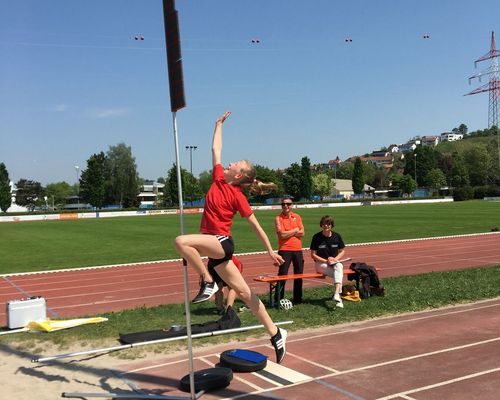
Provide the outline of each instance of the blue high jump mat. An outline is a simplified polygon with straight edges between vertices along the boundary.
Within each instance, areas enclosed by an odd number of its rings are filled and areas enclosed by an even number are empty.
[[[264,369],[267,364],[267,357],[264,355],[255,351],[243,349],[233,349],[222,352],[220,356],[220,366],[229,368],[237,372],[255,372]]]

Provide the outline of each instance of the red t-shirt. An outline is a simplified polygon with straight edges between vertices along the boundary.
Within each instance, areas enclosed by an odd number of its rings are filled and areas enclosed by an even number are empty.
[[[289,216],[286,216],[282,213],[278,215],[275,219],[275,227],[278,234],[279,250],[294,251],[298,251],[302,250],[302,241],[300,237],[296,237],[294,236],[284,239],[279,235],[280,232],[285,231],[289,231],[295,228],[304,229],[302,222],[301,217],[297,214],[290,212]]]
[[[216,164],[213,169],[213,182],[206,196],[200,229],[200,233],[231,236],[230,229],[232,224],[232,220],[237,211],[242,217],[247,218],[253,214],[247,199],[239,186],[231,185],[226,183],[224,177],[224,171],[221,164]]]

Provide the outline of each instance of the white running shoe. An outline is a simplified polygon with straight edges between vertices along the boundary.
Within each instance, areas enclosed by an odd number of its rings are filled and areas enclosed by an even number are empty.
[[[219,290],[218,286],[216,282],[212,282],[208,283],[203,281],[201,284],[200,290],[196,297],[191,301],[194,303],[200,303],[209,299]]]
[[[283,329],[278,328],[278,331],[275,336],[274,336],[270,339],[273,346],[275,350],[276,354],[277,364],[281,363],[285,356],[286,352],[286,345],[287,331]]]
[[[336,303],[336,307],[341,308],[343,308],[343,302],[341,298],[340,294],[336,293],[335,295],[334,293],[333,299]]]

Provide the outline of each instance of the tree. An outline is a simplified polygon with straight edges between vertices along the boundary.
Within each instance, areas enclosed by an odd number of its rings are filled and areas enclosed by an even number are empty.
[[[492,167],[489,171],[488,176],[488,180],[493,183],[496,183],[497,186],[500,186],[500,158],[499,149],[500,145],[498,140],[499,138],[500,130],[494,126],[489,130],[495,130],[495,135],[490,138],[489,142],[486,147],[492,162]]]
[[[175,162],[168,171],[164,191],[163,200],[163,205],[169,207],[179,206],[178,184],[177,179],[177,168]],[[181,167],[181,181],[183,192],[182,191],[184,201],[189,201],[199,199],[204,196],[195,178],[188,171]],[[193,191],[193,196],[191,195],[191,191]]]
[[[264,166],[256,164],[254,164],[254,168],[256,169],[256,176],[258,180],[263,182],[270,183],[274,183],[278,185],[279,185],[279,178],[276,172],[276,171]]]
[[[180,176],[182,176],[183,194],[184,200],[191,203],[195,201],[199,200],[204,197],[203,193],[201,190],[197,180],[191,173],[184,169],[184,173]]]
[[[417,185],[415,181],[410,175],[406,174],[406,175],[396,177],[393,181],[393,186],[398,189],[403,195],[407,195],[408,196],[413,193],[416,189]]]
[[[208,171],[204,171],[199,174],[198,184],[203,195],[204,196],[207,194],[210,187],[212,183],[213,178],[212,177],[212,170]]]
[[[254,167],[256,170],[256,178],[260,181],[267,183],[274,183],[277,185],[277,189],[270,193],[266,195],[253,195],[249,194],[250,200],[254,202],[261,203],[265,202],[265,200],[271,197],[280,196],[284,193],[283,190],[283,185],[276,172],[276,171],[261,165],[255,164]]]
[[[395,155],[393,158],[393,165],[391,169],[392,172],[396,172],[400,170],[403,170],[405,166],[405,161],[404,156],[400,155]]]
[[[43,204],[42,200],[42,196],[43,190],[40,182],[35,181],[31,180],[21,179],[16,183],[17,190],[16,195],[16,204],[27,207],[29,211],[33,211],[37,205]]]
[[[68,183],[63,181],[64,182],[51,183],[46,186],[45,190],[45,194],[50,201],[54,206],[61,206],[65,204],[66,198],[70,196],[72,192],[72,187]]]
[[[117,145],[110,147],[106,155],[106,202],[113,204],[119,204],[125,208],[138,206],[139,202],[138,197],[140,190],[138,179],[137,167],[130,146],[126,146],[123,142]]]
[[[368,184],[372,186],[376,189],[383,189],[387,187],[388,187],[388,172],[384,167],[379,167],[375,169],[375,170],[371,181],[367,181]]]
[[[462,134],[464,137],[466,136],[468,132],[468,126],[462,123],[458,128],[454,128],[452,129],[452,133],[458,134]]]
[[[468,132],[468,128],[467,125],[466,125],[462,123],[458,128],[458,132],[461,134],[465,137],[466,136]]]
[[[487,150],[484,146],[475,146],[466,150],[463,155],[465,162],[467,166],[470,184],[473,186],[480,186],[488,184],[488,179],[489,173],[492,169],[493,165],[490,155]]]
[[[301,167],[296,163],[292,163],[285,171],[283,175],[283,184],[285,193],[293,197],[294,199],[299,200],[301,197],[302,192],[301,189]]]
[[[11,192],[10,181],[8,172],[4,163],[0,163],[0,210],[3,212],[7,212],[11,205],[11,198],[12,200]]]
[[[364,184],[363,167],[361,159],[358,156],[355,161],[354,166],[352,178],[352,185],[354,193],[358,195],[362,194],[364,189]]]
[[[437,152],[436,155],[436,160],[437,166],[444,174],[448,183],[451,185],[451,172],[453,168],[453,158],[451,154],[447,153],[441,153]]]
[[[87,168],[83,170],[80,179],[80,194],[85,201],[97,208],[101,208],[105,205],[106,187],[106,156],[103,151],[98,154],[93,154],[87,161]]]
[[[450,172],[450,183],[452,187],[456,188],[460,188],[469,185],[469,177],[466,165],[462,157],[459,153],[456,152],[452,154],[453,164],[452,168]]]
[[[301,185],[300,193],[300,197],[308,199],[312,196],[312,189],[313,185],[311,173],[311,165],[310,161],[308,157],[303,157],[301,160],[301,180],[300,187]]]
[[[332,191],[332,180],[327,173],[320,173],[312,176],[313,184],[313,194],[320,196],[322,200],[326,196],[331,195]]]
[[[446,186],[446,178],[443,172],[438,168],[433,168],[435,169],[430,170],[425,178],[425,182],[427,186],[431,191],[431,193],[437,193],[442,187]]]
[[[337,164],[337,169],[335,173],[337,179],[352,179],[354,164],[351,162],[344,162]]]
[[[371,185],[373,181],[375,174],[376,171],[378,167],[372,163],[364,162],[363,164],[362,162],[363,170],[363,182]]]
[[[387,187],[387,170],[383,166],[379,166],[369,163],[363,163],[363,170],[364,182],[371,186],[372,186],[376,189],[382,189]]]
[[[415,176],[415,164],[416,162],[417,179],[417,183],[420,187],[425,185],[425,178],[427,174],[431,169],[436,168],[436,164],[435,151],[431,147],[425,146],[420,146],[415,149],[414,154],[408,153],[406,157],[406,161],[404,170],[404,174],[407,174],[413,177]],[[414,159],[416,154],[416,160]]]

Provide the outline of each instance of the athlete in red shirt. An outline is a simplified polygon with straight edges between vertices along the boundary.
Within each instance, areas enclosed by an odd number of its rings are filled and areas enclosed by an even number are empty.
[[[271,342],[275,349],[278,364],[282,361],[285,355],[286,331],[275,326],[263,304],[257,296],[252,292],[239,271],[231,259],[234,251],[234,244],[230,234],[233,216],[238,212],[248,221],[251,227],[264,245],[274,265],[279,265],[283,263],[282,257],[274,252],[267,236],[252,211],[245,196],[242,192],[242,187],[247,187],[252,193],[263,194],[275,188],[275,184],[265,184],[256,180],[256,170],[248,160],[242,160],[232,163],[224,170],[221,164],[222,136],[222,125],[230,114],[226,112],[216,121],[212,145],[213,171],[213,182],[207,194],[200,228],[201,234],[194,234],[178,236],[175,240],[175,246],[180,255],[198,272],[202,279],[202,283],[198,295],[193,299],[194,303],[206,301],[218,291],[218,286],[209,271],[212,267],[224,282],[236,292],[237,296],[243,300],[255,316],[264,326],[271,336]],[[201,256],[209,256],[208,270],[202,260]]]

